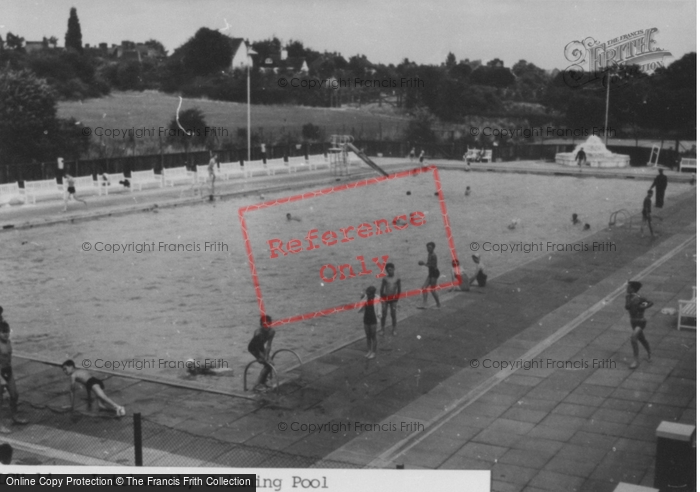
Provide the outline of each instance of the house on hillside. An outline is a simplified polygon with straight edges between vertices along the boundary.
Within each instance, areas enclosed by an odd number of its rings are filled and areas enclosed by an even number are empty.
[[[41,41],[26,41],[24,48],[27,53],[31,53],[43,50],[49,47],[46,45]]]
[[[243,70],[248,67],[248,46],[243,38],[234,38],[231,40],[232,50],[233,48],[232,66],[233,71],[238,69]]]
[[[99,43],[99,49],[103,51],[110,56],[125,60],[132,60],[140,62],[147,58],[157,58],[164,57],[165,53],[155,47],[147,45],[144,43],[136,43],[129,41],[122,41],[121,45],[112,44],[111,48],[107,48],[107,43]]]
[[[278,74],[279,73],[298,73],[307,75],[309,71],[308,65],[304,57],[288,57],[287,50],[282,50],[279,55],[270,55],[260,62],[260,66],[265,72]]]
[[[44,37],[42,41],[26,41],[24,48],[26,53],[30,53],[47,49],[57,49],[57,39],[54,37],[48,39]]]

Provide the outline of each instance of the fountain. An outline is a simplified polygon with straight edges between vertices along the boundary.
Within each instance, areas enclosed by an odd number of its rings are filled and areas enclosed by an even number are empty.
[[[604,142],[598,137],[592,134],[584,143],[577,145],[573,152],[569,153],[556,153],[556,163],[568,166],[577,166],[576,155],[582,147],[586,155],[586,164],[592,167],[629,167],[630,156],[612,153],[606,148]]]

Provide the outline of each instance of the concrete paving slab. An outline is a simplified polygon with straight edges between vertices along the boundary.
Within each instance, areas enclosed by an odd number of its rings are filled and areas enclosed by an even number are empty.
[[[529,485],[556,492],[567,490],[579,490],[585,479],[568,474],[564,474],[546,470],[541,470],[529,483]]]
[[[541,469],[552,459],[552,454],[547,452],[539,451],[516,449],[511,449],[498,459],[500,463],[509,464],[530,468]]]
[[[458,455],[454,455],[440,465],[440,469],[469,470],[490,470],[495,463],[474,459],[467,457]]]
[[[533,439],[542,439],[546,440],[559,441],[564,443],[569,441],[577,429],[573,429],[561,427],[550,427],[543,424],[539,424],[528,433],[527,437]]]
[[[492,475],[492,480],[497,481],[501,481],[518,485],[526,485],[538,472],[538,470],[509,464],[504,464],[499,462],[494,465],[491,470]]]
[[[473,442],[486,444],[494,446],[507,448],[511,446],[519,440],[520,436],[516,434],[512,434],[495,430],[490,430],[488,427],[473,438]]]
[[[597,411],[597,407],[592,406],[569,403],[561,403],[556,407],[552,410],[552,414],[556,414],[573,417],[577,417],[587,419]],[[602,403],[604,404],[607,399]]]
[[[597,462],[590,462],[565,458],[559,456],[555,456],[544,465],[543,469],[565,475],[579,477],[584,479],[591,475],[597,466]],[[570,489],[561,489],[564,490],[572,490]]]
[[[510,408],[507,412],[503,414],[503,418],[506,419],[534,424],[538,423],[549,414],[544,411],[532,410],[521,408]]]

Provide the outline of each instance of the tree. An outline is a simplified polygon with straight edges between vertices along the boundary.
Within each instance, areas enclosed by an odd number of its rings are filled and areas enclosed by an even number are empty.
[[[697,97],[696,92],[696,53],[692,52],[685,55],[667,68],[657,69],[655,73],[651,78],[653,90],[649,91],[648,106],[644,120],[645,126],[653,126],[667,132],[672,132],[676,137],[685,138],[694,138],[696,131]]]
[[[467,81],[469,77],[472,72],[472,68],[469,64],[464,62],[460,62],[460,63],[454,66],[450,71],[450,75],[458,80]]]
[[[205,121],[203,112],[197,108],[193,108],[181,112],[179,115],[179,125],[177,118],[173,118],[169,125],[168,141],[182,146],[187,152],[192,145],[204,145],[207,135],[206,129],[207,125]],[[181,127],[185,130],[184,132]]]
[[[515,82],[515,78],[512,72],[508,69],[497,65],[500,60],[496,59],[489,62],[487,66],[482,66],[473,71],[470,77],[471,81],[475,84],[491,86],[493,87],[504,88],[509,86]]]
[[[6,46],[10,49],[16,50],[20,50],[23,46],[25,39],[17,35],[15,35],[8,31],[6,39]]]
[[[83,52],[81,29],[77,14],[77,10],[73,7],[70,12],[67,31],[65,37],[65,49],[75,49],[79,54]]]
[[[46,81],[37,78],[30,70],[0,70],[0,156],[4,162],[19,162],[52,158],[53,144],[58,135],[58,121],[56,117],[56,100]]]
[[[304,57],[307,55],[307,51],[304,47],[303,42],[296,40],[290,40],[285,48],[287,51],[289,57]]]
[[[432,128],[433,124],[433,118],[428,111],[419,111],[413,119],[407,125],[405,133],[405,139],[412,144],[431,144],[436,142],[436,136]]]
[[[512,72],[516,77],[515,83],[517,92],[521,99],[533,102],[539,100],[543,93],[544,89],[549,82],[549,78],[544,70],[524,60],[521,60],[512,67]]]
[[[160,54],[158,55],[166,56],[167,52],[164,47],[162,43],[154,39],[148,39],[144,44],[150,48],[154,49]]]
[[[194,75],[201,76],[208,75],[228,68],[231,64],[233,56],[233,49],[231,43],[231,39],[217,31],[206,28],[202,28],[181,47],[177,50],[183,54],[182,63],[185,70]]]
[[[306,140],[320,140],[322,135],[320,127],[312,123],[308,123],[302,126],[302,137]]]
[[[281,42],[276,36],[270,39],[252,43],[252,50],[258,53],[257,58],[259,60],[264,60],[268,57],[272,55],[279,55],[281,51]]]
[[[448,70],[450,70],[455,67],[457,63],[455,55],[451,52],[449,52],[446,59],[445,65]]]

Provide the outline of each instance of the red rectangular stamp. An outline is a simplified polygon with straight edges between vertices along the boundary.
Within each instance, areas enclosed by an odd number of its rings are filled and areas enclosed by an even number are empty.
[[[387,278],[386,266],[391,265],[390,279],[400,279],[400,294],[392,296],[391,300],[399,300],[458,285],[462,282],[459,276],[451,275],[453,260],[458,260],[437,167],[430,166],[380,177],[376,177],[239,208],[239,217],[261,317],[269,314],[273,319],[272,327],[362,307],[364,303],[359,297],[372,285],[379,295],[383,280]]]

